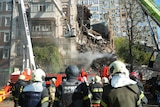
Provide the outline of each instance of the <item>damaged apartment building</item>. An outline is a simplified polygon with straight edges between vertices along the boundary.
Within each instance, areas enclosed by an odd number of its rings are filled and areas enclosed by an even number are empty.
[[[106,44],[108,47],[109,40],[104,39],[101,33],[89,28],[86,29],[85,34],[78,22],[77,18],[80,11],[80,9],[83,15],[83,8],[79,9],[77,6],[79,1],[75,0],[24,0],[24,3],[28,20],[29,30],[31,37],[32,43],[45,43],[54,42],[58,47],[60,53],[61,53],[64,64],[69,64],[74,63],[73,59],[77,57],[77,53],[82,52],[96,50],[97,47],[101,47],[104,45],[103,49],[99,51],[105,50],[109,52],[113,51],[110,48],[106,49]],[[1,13],[0,17],[1,31],[0,29],[1,34],[1,38],[3,38],[1,44],[1,59],[0,61],[1,65],[0,70],[8,73],[10,72],[22,70],[23,66],[23,60],[24,44],[27,40],[24,40],[25,32],[23,25],[23,21],[19,14],[21,10],[19,8],[20,4],[17,2],[20,0],[0,0],[0,13]],[[83,21],[82,14],[81,16],[80,16]],[[102,42],[95,42],[97,41],[104,41]],[[82,7],[85,5],[80,4]],[[83,26],[86,28],[84,23]]]
[[[77,14],[76,9],[76,1],[72,2],[67,1],[63,0],[63,2],[56,0],[34,0],[30,1],[24,0],[26,11],[27,9],[26,14],[27,14],[30,31],[30,32],[32,43],[50,43],[54,42],[58,47],[60,53],[61,53],[64,63],[71,63],[71,61],[72,57],[76,57],[75,54],[70,55],[70,53],[72,53],[76,52],[76,47],[75,42],[76,44],[76,39],[74,38],[76,35],[77,24],[76,19]],[[21,18],[19,16],[19,12],[22,11],[18,9],[19,4],[15,1],[14,0],[13,3],[12,28],[11,53],[10,58],[12,59],[10,65],[13,68],[24,68],[22,67],[23,55],[23,43],[26,41],[23,38],[25,33],[23,26],[23,22]],[[13,37],[15,38],[17,39],[13,39]],[[74,10],[76,11],[71,11]]]

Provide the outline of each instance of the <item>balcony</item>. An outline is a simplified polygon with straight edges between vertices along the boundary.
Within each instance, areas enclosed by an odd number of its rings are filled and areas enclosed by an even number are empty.
[[[32,36],[30,37],[35,38],[48,38],[52,37],[53,33],[54,32],[49,31],[45,32],[47,31],[41,31],[37,32],[32,32]]]

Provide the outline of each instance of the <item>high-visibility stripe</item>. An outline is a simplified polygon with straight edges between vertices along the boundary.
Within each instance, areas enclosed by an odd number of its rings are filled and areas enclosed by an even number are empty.
[[[104,107],[107,107],[107,104],[103,101],[101,100],[100,104]]]
[[[99,104],[100,104],[100,101],[102,100],[92,100],[92,103]]]
[[[55,99],[55,101],[59,101],[59,98],[55,97],[54,101]]]
[[[86,96],[82,99],[85,100],[89,99],[89,96]]]
[[[93,91],[91,92],[103,92],[103,88],[95,88],[91,90]]]
[[[13,86],[12,91],[15,91],[15,86]]]
[[[18,98],[14,97],[14,100],[18,100]]]
[[[89,94],[88,97],[91,98],[92,98],[92,94]]]
[[[20,94],[23,90],[23,86],[21,86],[20,89]]]
[[[88,96],[83,97],[83,100],[86,100],[92,97],[92,94],[88,94]]]
[[[49,101],[49,97],[45,97],[41,100],[41,104],[45,102]]]
[[[137,105],[140,105],[141,103],[141,101],[144,96],[143,91],[141,91],[141,95],[140,93],[139,98],[137,102]]]

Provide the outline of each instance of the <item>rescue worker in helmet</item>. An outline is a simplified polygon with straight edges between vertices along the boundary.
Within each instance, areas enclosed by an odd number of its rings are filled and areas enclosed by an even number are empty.
[[[22,92],[20,98],[19,103],[21,107],[48,107],[49,101],[49,94],[48,90],[45,86],[45,76],[46,76],[44,71],[41,69],[36,69],[33,73],[33,82],[30,84],[24,87],[24,88]]]
[[[91,87],[95,82],[95,76],[91,78],[91,82],[89,83],[89,87]]]
[[[85,83],[80,81],[76,79],[79,74],[79,70],[77,66],[73,65],[71,65],[67,67],[65,71],[66,77],[67,80],[62,82],[60,86],[57,87],[55,96],[55,100],[53,106],[54,107],[90,107],[90,103],[89,92],[86,84]]]
[[[118,60],[117,60],[113,62],[109,65],[109,70],[111,77],[112,75],[111,79],[110,84],[105,86],[103,91],[101,103],[101,107],[136,107],[141,105],[141,99],[144,95],[143,93],[139,93],[139,89],[137,85],[137,82],[130,79],[129,76],[129,72],[124,63]]]
[[[50,100],[49,107],[52,107],[55,97],[56,87],[55,82],[56,84],[56,78],[52,78],[51,81],[51,83],[49,87],[48,87],[50,98],[49,97]]]
[[[139,88],[144,92],[144,87],[142,83],[139,79],[140,79],[138,73],[133,71],[130,73],[130,78],[135,81],[136,81]]]
[[[18,80],[12,87],[12,94],[14,101],[14,107],[19,107],[19,102],[18,104],[19,97],[24,87],[30,83],[27,81],[25,81],[25,76],[21,74],[21,76],[20,74]]]
[[[94,105],[98,106],[99,107],[100,106],[100,102],[102,95],[103,90],[103,86],[101,82],[101,77],[97,75],[95,77],[95,83],[90,86],[90,92],[92,93],[92,97],[91,101],[92,103],[92,107],[94,107]]]
[[[107,77],[102,77],[102,81],[103,85],[104,86],[109,84],[109,81]]]

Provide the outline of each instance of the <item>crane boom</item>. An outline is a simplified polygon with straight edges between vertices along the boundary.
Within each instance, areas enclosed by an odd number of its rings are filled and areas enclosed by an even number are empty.
[[[30,69],[35,70],[36,68],[34,58],[32,46],[30,33],[28,23],[26,12],[26,8],[25,7],[24,2],[25,1],[21,0],[16,1],[18,2],[18,6],[19,16],[21,20],[22,18],[22,24],[23,22],[22,26],[24,27],[25,35],[25,39],[24,37],[25,41],[25,44],[24,42],[25,47],[25,51],[24,56],[26,57],[24,63],[23,62],[23,66],[24,64],[23,69],[26,68],[32,68]]]
[[[143,11],[144,11],[144,13],[148,15],[156,22],[159,27],[160,27],[160,6],[157,5],[154,1],[148,0],[137,0],[137,1],[140,5],[141,6]]]
[[[149,15],[151,19],[152,18],[154,22],[156,22],[159,27],[160,27],[160,6],[157,5],[154,1],[148,0],[137,0],[137,1],[141,7],[143,11],[147,17],[147,20],[149,24],[149,26],[151,30],[151,34],[155,43],[156,47],[155,45],[156,49],[154,49],[149,60],[148,66],[151,70],[160,72],[160,68],[159,63],[160,65],[160,59],[159,61],[160,57],[160,51],[158,42],[158,38],[156,37],[153,29],[150,22],[149,17]]]
[[[147,20],[149,24],[149,26],[151,30],[151,34],[155,43],[156,47],[159,52],[160,49],[159,48],[158,41],[156,37],[152,27],[149,20],[149,15],[153,20],[154,21],[156,22],[159,27],[160,25],[160,6],[159,6],[154,2],[150,0],[137,0],[137,1],[141,7],[143,11],[147,17]]]

